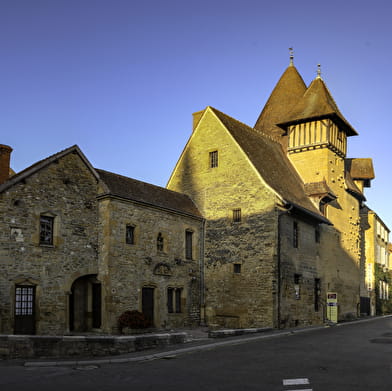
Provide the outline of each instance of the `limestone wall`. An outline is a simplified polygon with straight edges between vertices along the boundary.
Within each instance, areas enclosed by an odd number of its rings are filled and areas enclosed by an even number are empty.
[[[95,198],[97,185],[96,180],[77,154],[70,153],[62,158],[0,194],[0,297],[1,333],[13,333],[14,327],[15,284],[36,286],[35,328],[36,333],[53,334],[62,333],[68,329],[68,298],[73,281],[80,276],[98,273],[97,254],[97,210]],[[53,245],[39,245],[39,223],[41,214],[54,216],[54,238]]]
[[[211,110],[207,109],[193,133],[168,184],[168,188],[187,194],[194,200],[206,220],[205,258],[206,306],[206,318],[209,326],[236,327],[273,327],[276,316],[275,292],[276,288],[277,223],[275,208],[276,197],[273,191],[268,187],[249,161],[245,153],[241,150],[223,125]],[[210,153],[217,151],[218,161],[216,166],[211,167]],[[234,221],[234,210],[240,211],[240,221]]]
[[[200,279],[200,270],[202,266],[201,240],[202,230],[202,220],[174,213],[170,213],[157,208],[143,206],[129,201],[107,198],[101,200],[99,205],[100,221],[100,232],[99,249],[100,253],[99,278],[104,282],[103,297],[103,329],[108,332],[117,331],[117,319],[124,311],[131,310],[143,311],[143,288],[153,288],[153,304],[154,326],[166,328],[179,327],[200,322],[200,294],[202,287]],[[186,259],[185,248],[185,231],[192,231],[192,259]],[[126,243],[126,225],[133,226],[135,235],[134,244]],[[173,312],[169,312],[168,303],[168,288],[173,288]],[[177,312],[175,300],[176,290],[180,290],[181,302],[180,312]],[[157,248],[157,239],[159,232],[163,239],[163,251]]]

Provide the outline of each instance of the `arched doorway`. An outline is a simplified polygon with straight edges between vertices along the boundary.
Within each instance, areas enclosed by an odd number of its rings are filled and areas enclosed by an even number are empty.
[[[71,288],[71,293],[69,297],[69,325],[70,331],[79,332],[84,332],[91,331],[94,329],[99,329],[101,326],[101,284],[96,275],[87,275],[79,278],[74,281]]]

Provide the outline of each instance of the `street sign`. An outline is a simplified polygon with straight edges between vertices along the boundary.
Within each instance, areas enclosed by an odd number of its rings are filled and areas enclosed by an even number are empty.
[[[335,292],[328,292],[327,295],[327,319],[331,321],[332,322],[337,323],[338,321],[338,308],[337,293]]]

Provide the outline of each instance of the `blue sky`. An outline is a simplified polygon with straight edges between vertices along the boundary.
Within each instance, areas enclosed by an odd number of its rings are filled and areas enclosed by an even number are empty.
[[[392,229],[392,213],[387,199],[392,190],[389,178],[390,164],[390,104],[392,81],[391,69],[392,6],[390,1],[330,0],[326,2],[317,1],[211,0],[188,1],[184,0],[0,0],[0,143],[13,147],[12,168],[19,171],[39,160],[77,143],[94,166],[164,187],[191,132],[192,113],[210,105],[247,124],[253,126],[270,93],[289,63],[288,47],[294,46],[296,67],[308,85],[316,75],[317,63],[321,63],[322,75],[343,114],[360,135],[349,139],[348,157],[373,157],[377,177],[366,193],[368,204]]]

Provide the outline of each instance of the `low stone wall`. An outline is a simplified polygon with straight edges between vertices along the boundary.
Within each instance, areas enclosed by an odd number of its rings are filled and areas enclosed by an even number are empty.
[[[15,335],[0,335],[0,359],[54,358],[59,357],[92,357],[123,354],[175,344],[185,343],[187,334],[183,332],[180,333],[174,333],[154,334],[131,336],[37,336]]]

